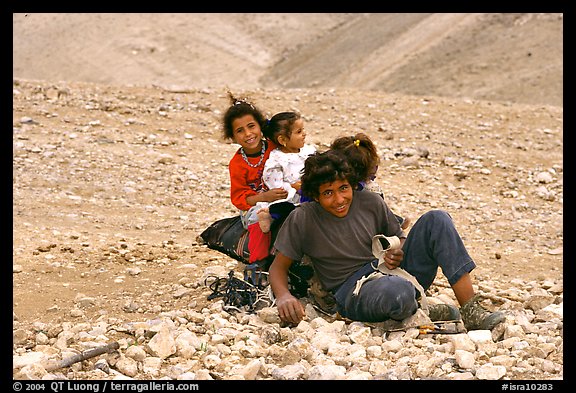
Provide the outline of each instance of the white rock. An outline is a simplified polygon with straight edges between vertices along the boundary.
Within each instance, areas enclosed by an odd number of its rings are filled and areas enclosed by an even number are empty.
[[[463,350],[459,349],[455,351],[455,357],[456,361],[460,368],[465,369],[472,369],[475,363],[475,357],[473,353]]]
[[[491,363],[486,363],[478,368],[475,375],[477,379],[486,380],[498,380],[502,378],[502,377],[506,375],[506,368],[500,365],[496,366]]]
[[[346,368],[342,366],[334,365],[329,365],[327,366],[315,366],[310,369],[308,373],[308,380],[330,380],[343,379],[346,373]]]
[[[479,343],[486,342],[492,342],[492,334],[490,330],[472,330],[467,332],[468,337],[476,344],[478,345]]]
[[[160,358],[164,359],[172,355],[176,352],[176,347],[175,340],[172,334],[168,328],[164,327],[157,333],[151,339],[146,346],[146,350],[151,354]]]
[[[135,377],[138,373],[138,364],[136,360],[123,356],[116,362],[115,367],[118,371],[124,375],[130,377]]]

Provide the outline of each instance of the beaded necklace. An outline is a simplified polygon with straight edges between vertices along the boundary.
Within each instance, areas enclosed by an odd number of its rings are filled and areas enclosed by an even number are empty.
[[[260,158],[257,164],[253,164],[249,162],[248,158],[243,148],[242,146],[240,150],[242,156],[244,160],[250,167],[255,168],[261,165],[262,162],[264,158],[266,149],[266,143],[263,139],[262,142],[262,147],[261,151]]]

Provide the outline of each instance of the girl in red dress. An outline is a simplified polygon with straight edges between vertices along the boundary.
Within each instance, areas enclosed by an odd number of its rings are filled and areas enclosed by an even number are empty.
[[[223,128],[224,138],[232,141],[240,146],[229,162],[229,171],[231,183],[231,203],[241,211],[243,225],[248,231],[249,264],[260,261],[269,256],[271,237],[271,233],[263,233],[258,223],[256,211],[260,209],[255,205],[259,202],[270,202],[287,197],[287,191],[282,188],[268,189],[262,179],[264,165],[269,156],[271,151],[277,147],[273,142],[264,139],[262,130],[267,120],[260,110],[247,100],[238,99],[229,92],[231,105],[223,116]]]

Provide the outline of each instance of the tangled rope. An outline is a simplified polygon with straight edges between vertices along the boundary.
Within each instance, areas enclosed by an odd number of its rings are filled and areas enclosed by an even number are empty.
[[[234,270],[231,270],[227,277],[208,276],[205,280],[205,285],[209,287],[213,292],[206,299],[211,300],[222,296],[224,303],[224,310],[229,310],[253,312],[262,307],[272,306],[274,302],[269,285],[263,286],[258,283],[254,284],[238,278],[234,274]],[[267,275],[267,272],[259,272],[260,275]],[[213,279],[209,284],[208,282]]]

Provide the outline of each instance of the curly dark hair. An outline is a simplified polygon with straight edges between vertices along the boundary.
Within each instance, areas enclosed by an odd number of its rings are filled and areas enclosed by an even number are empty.
[[[234,139],[234,132],[232,124],[235,119],[248,115],[252,115],[263,131],[266,124],[266,118],[260,110],[254,105],[245,99],[238,99],[228,90],[228,94],[231,104],[231,105],[224,114],[222,119],[223,125],[223,135],[225,139]]]
[[[320,195],[319,190],[321,185],[339,180],[347,180],[353,188],[356,188],[358,181],[354,171],[348,163],[345,155],[339,151],[330,149],[326,151],[313,153],[306,159],[301,180],[301,184],[302,194],[311,199],[317,199]]]
[[[349,163],[357,174],[359,181],[365,181],[370,180],[370,177],[373,176],[379,164],[380,160],[376,147],[368,135],[362,133],[358,133],[352,136],[345,136],[337,138],[331,144],[329,148],[343,152],[346,156]]]

